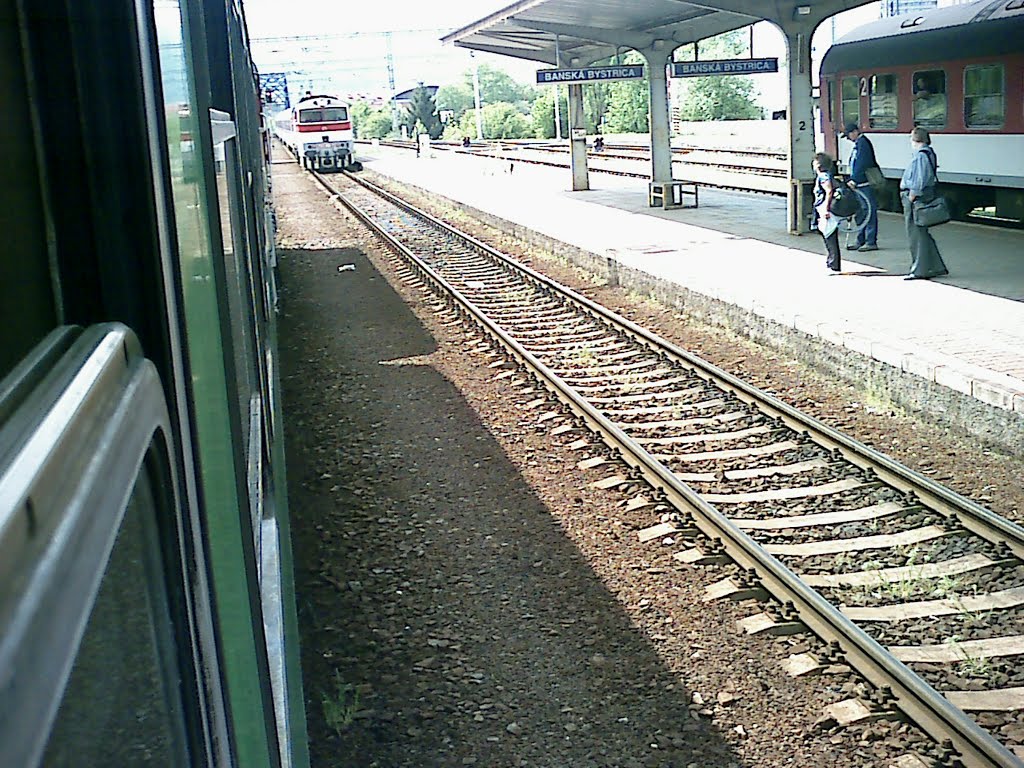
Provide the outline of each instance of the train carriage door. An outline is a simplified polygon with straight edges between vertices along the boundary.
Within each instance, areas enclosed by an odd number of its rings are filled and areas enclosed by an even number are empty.
[[[861,126],[862,114],[862,98],[866,97],[867,79],[857,76],[848,76],[841,79],[838,119],[833,122],[837,149],[837,159],[841,165],[847,165],[853,144],[842,140],[842,135],[845,125],[849,122],[855,122]]]

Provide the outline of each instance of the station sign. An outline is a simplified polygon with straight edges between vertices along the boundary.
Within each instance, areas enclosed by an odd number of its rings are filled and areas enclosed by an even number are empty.
[[[536,74],[538,84],[603,82],[607,81],[637,79],[644,78],[644,68],[643,64],[633,65],[606,66],[565,69],[539,70]]]
[[[746,75],[778,72],[778,58],[757,58],[726,60],[716,60],[685,62],[672,62],[671,77],[685,77],[735,75]]]

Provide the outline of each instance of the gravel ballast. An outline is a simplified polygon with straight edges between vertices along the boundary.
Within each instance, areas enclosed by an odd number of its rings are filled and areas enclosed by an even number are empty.
[[[819,723],[825,705],[857,692],[855,679],[841,673],[794,681],[776,662],[815,644],[813,638],[755,639],[736,632],[735,621],[763,609],[758,604],[702,603],[703,587],[727,575],[727,568],[692,569],[673,562],[671,546],[638,543],[635,530],[658,521],[649,511],[624,512],[622,494],[590,487],[601,475],[575,468],[580,455],[540,426],[508,383],[498,381],[461,328],[435,312],[421,291],[398,280],[389,259],[355,219],[337,213],[319,189],[292,165],[274,165],[281,263],[281,364],[307,712],[314,766],[725,766],[889,765],[904,741],[921,742],[913,728],[885,723],[841,732]],[[830,423],[902,459],[928,456],[932,476],[957,478],[959,492],[988,498],[1002,514],[1020,509],[1019,461],[991,454],[993,468],[978,467],[974,444],[862,400],[852,391],[817,378],[801,365],[589,280],[570,266],[531,255],[532,265]],[[501,241],[503,236],[481,227],[474,233]]]

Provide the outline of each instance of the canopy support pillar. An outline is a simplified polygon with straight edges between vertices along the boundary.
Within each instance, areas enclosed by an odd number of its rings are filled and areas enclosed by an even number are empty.
[[[583,85],[578,83],[568,85],[568,116],[569,120],[571,167],[573,182],[573,191],[590,190],[587,156],[586,134],[583,91]]]

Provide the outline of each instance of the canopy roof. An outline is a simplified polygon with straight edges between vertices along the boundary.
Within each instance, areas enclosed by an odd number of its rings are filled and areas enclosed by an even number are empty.
[[[667,52],[679,46],[766,20],[781,24],[801,19],[818,22],[840,11],[866,4],[868,0],[660,0],[522,0],[443,37],[443,42],[475,50],[537,61],[555,66],[584,66],[624,49],[664,48]]]

